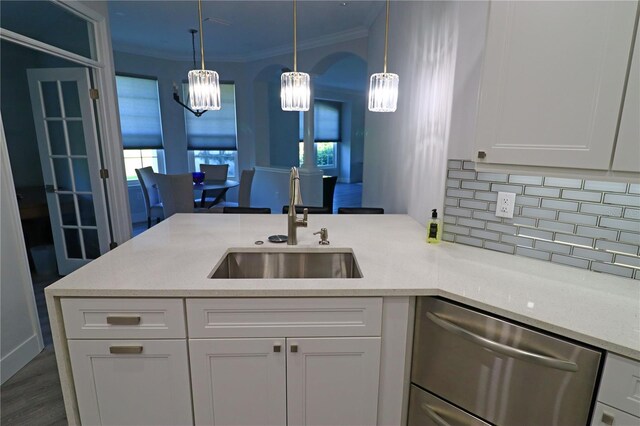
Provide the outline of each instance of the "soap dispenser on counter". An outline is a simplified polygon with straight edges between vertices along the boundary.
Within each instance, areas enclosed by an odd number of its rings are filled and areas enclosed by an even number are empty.
[[[427,243],[438,243],[441,241],[442,229],[442,223],[440,219],[438,219],[437,209],[433,209],[431,217],[427,224]]]

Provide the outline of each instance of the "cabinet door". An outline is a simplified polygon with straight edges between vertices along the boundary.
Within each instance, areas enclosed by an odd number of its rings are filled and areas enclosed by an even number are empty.
[[[637,33],[625,98],[622,111],[620,126],[614,157],[613,170],[619,171],[640,172],[640,65],[640,40]]]
[[[148,340],[144,341],[84,340],[70,340],[68,343],[81,423],[87,425],[188,425],[193,423],[192,416],[187,349],[186,340]]]
[[[308,425],[338,426],[375,425],[377,421],[377,405],[378,397],[381,339],[376,337],[361,337],[357,338],[287,338],[287,405],[289,426]]]
[[[591,426],[607,426],[611,425],[616,426],[636,426],[640,425],[640,418],[634,416],[606,405],[598,402],[595,406],[594,412],[592,417]]]
[[[270,339],[255,338],[251,339],[213,339],[199,340],[193,339],[189,341],[195,420],[197,424],[207,425],[242,426],[264,426],[268,425],[281,426],[286,424],[286,400],[285,339]]]
[[[477,125],[476,150],[486,152],[486,159],[477,161],[487,163],[599,169],[608,169],[610,164],[631,46],[637,2],[609,2],[491,1]]]

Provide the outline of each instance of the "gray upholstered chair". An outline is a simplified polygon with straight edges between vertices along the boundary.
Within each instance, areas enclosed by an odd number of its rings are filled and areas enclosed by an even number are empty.
[[[227,180],[228,175],[228,171],[229,165],[227,164],[216,165],[204,164],[199,165],[200,172],[205,173],[205,180],[211,180],[222,181]],[[202,199],[206,205],[207,201],[210,205],[215,201],[222,191],[223,190],[210,190],[206,191],[202,191]],[[224,200],[226,195],[221,198]]]
[[[179,174],[175,175],[155,174],[154,177],[162,203],[164,215],[167,219],[175,213],[209,212],[207,209],[194,208],[193,185],[191,174]]]
[[[142,190],[147,218],[147,222],[148,228],[150,228],[152,218],[159,220],[164,218],[163,207],[159,197],[158,191],[155,185],[154,172],[151,166],[138,169],[135,170]]]
[[[249,170],[243,170],[241,175],[239,187],[239,194],[237,203],[233,202],[229,202],[225,201],[214,205],[209,209],[213,212],[217,212],[222,213],[222,209],[225,207],[250,207],[251,195],[251,190],[252,186],[253,178],[255,174],[255,169],[251,169]]]

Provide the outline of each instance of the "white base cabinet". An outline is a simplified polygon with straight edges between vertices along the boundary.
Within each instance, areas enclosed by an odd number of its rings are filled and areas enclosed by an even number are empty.
[[[187,350],[186,340],[70,340],[68,344],[80,416],[83,425],[158,425],[176,426],[193,424]]]
[[[381,338],[377,337],[356,337],[352,338],[327,338],[287,339],[287,391],[288,425],[323,426],[364,426],[377,424],[377,408],[378,398]]]
[[[193,340],[189,341],[193,394],[194,416],[197,425],[228,426],[280,426],[286,424],[286,375],[284,339],[272,339],[255,338],[251,339],[211,339]]]

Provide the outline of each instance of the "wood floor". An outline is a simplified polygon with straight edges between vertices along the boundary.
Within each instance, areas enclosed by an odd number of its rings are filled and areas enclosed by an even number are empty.
[[[53,348],[49,346],[21,370],[0,387],[0,424],[10,426],[36,426],[63,425],[67,424],[55,356]]]

